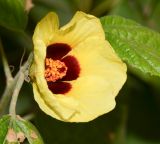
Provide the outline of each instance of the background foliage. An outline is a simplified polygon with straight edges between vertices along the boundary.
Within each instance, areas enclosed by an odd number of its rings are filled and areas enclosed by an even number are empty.
[[[62,144],[66,143],[73,144],[137,144],[159,144],[160,142],[160,99],[160,78],[143,73],[137,69],[133,69],[133,65],[128,65],[128,79],[122,90],[120,92],[116,99],[117,105],[113,111],[94,120],[88,123],[71,124],[58,121],[44,114],[38,107],[33,98],[32,88],[30,84],[26,83],[22,89],[19,97],[17,109],[18,112],[22,117],[33,112],[34,116],[32,122],[38,129],[46,144]],[[107,15],[113,15],[111,14],[122,16],[136,21],[159,32],[160,30],[160,0],[33,0],[34,7],[27,13],[16,4],[18,3],[22,5],[24,4],[22,0],[13,1],[5,0],[0,0],[0,16],[10,13],[10,17],[0,17],[0,34],[5,51],[10,65],[14,66],[13,73],[16,73],[19,67],[19,63],[23,53],[25,51],[25,60],[33,47],[31,38],[36,24],[42,17],[50,11],[54,11],[59,14],[61,26],[68,22],[77,10],[80,10],[94,15],[100,17]],[[0,62],[0,94],[2,94],[5,84],[5,78],[1,61]],[[150,37],[148,36],[144,42],[150,39],[156,39],[156,37]],[[15,9],[11,9],[9,5],[14,5]],[[23,14],[23,20],[18,18]],[[13,18],[17,14],[18,19]],[[109,33],[111,29],[104,31]],[[6,21],[7,18],[7,23],[3,23],[4,19]],[[10,3],[7,8],[6,3]],[[112,42],[112,38],[110,38],[110,42]],[[143,56],[143,53],[139,54]],[[133,27],[134,32],[135,27]],[[128,43],[129,47],[130,43]]]

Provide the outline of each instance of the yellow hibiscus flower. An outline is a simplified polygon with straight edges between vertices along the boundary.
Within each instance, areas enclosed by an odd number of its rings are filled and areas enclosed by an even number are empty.
[[[40,21],[36,27],[33,37],[34,49],[34,61],[32,65],[30,74],[33,82],[33,86],[34,96],[41,109],[47,114],[59,120],[73,122],[86,122],[94,119],[99,116],[112,110],[115,106],[115,97],[126,80],[126,65],[118,57],[110,45],[105,39],[104,31],[98,18],[82,12],[77,12],[70,22],[66,25],[60,28],[58,18],[55,13],[51,12]]]

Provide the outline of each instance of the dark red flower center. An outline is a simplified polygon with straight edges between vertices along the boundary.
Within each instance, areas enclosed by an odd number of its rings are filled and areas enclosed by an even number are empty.
[[[48,86],[49,89],[55,94],[64,94],[68,92],[72,87],[70,83],[66,81],[69,81],[74,80],[78,78],[80,72],[80,68],[79,64],[77,60],[74,56],[69,55],[65,56],[71,51],[71,47],[69,45],[62,43],[54,43],[56,44],[52,44],[47,47],[46,59],[45,60],[45,78],[47,82]]]

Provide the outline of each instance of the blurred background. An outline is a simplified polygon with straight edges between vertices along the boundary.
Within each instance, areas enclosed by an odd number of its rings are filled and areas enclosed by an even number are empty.
[[[25,82],[19,97],[17,107],[17,113],[24,117],[29,114],[33,114],[31,121],[37,128],[41,134],[46,144],[120,144],[160,144],[160,78],[151,76],[134,69],[128,65],[128,77],[127,81],[122,89],[116,99],[117,105],[115,109],[109,113],[102,116],[88,123],[65,123],[54,119],[42,112],[33,98],[32,88],[31,84]],[[77,10],[83,11],[90,14],[100,17],[107,15],[118,15],[135,20],[143,25],[151,28],[159,32],[160,30],[160,0],[32,0],[34,1],[28,0],[28,8],[32,7],[28,13],[28,24],[25,33],[19,33],[0,26],[0,35],[5,52],[14,75],[19,68],[19,64],[22,56],[25,50],[24,62],[26,60],[29,53],[33,47],[31,39],[36,25],[39,20],[49,12],[52,11],[58,13],[60,20],[60,24],[63,25],[68,22]],[[2,94],[5,86],[5,77],[2,65],[2,61],[0,59],[0,95]]]

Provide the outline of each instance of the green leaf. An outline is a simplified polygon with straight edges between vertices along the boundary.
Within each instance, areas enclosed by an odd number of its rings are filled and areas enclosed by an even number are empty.
[[[42,139],[39,133],[35,127],[29,122],[23,119],[18,116],[16,118],[12,118],[10,115],[5,115],[7,116],[3,116],[0,120],[0,144],[17,144],[21,143],[26,139],[28,140],[29,144],[44,144]]]
[[[43,144],[43,141],[39,133],[35,127],[35,126],[30,123],[30,122],[25,120],[18,117],[16,120],[16,123],[17,125],[21,130],[27,138],[30,144]]]
[[[0,0],[0,11],[1,9],[0,16],[0,25],[9,29],[19,31],[25,29],[27,22],[27,15],[24,9],[24,0]]]
[[[125,61],[130,65],[142,71],[142,72],[149,73],[152,75],[160,76],[160,34],[148,28],[142,26],[134,21],[117,16],[107,16],[101,18],[101,22],[104,29],[106,38],[110,43],[115,50],[117,54],[121,57],[121,59]]]
[[[2,143],[4,142],[8,131],[8,127],[10,122],[10,116],[8,115],[4,116],[0,119],[0,144],[4,144]]]

